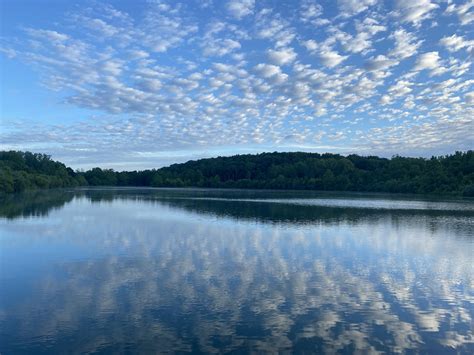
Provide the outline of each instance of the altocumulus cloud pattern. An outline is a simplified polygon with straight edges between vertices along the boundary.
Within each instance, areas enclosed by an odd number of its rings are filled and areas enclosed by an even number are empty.
[[[474,52],[474,1],[401,0],[278,1],[231,0],[227,1],[203,1],[83,2],[79,5],[63,4],[59,9],[43,7],[37,15],[42,21],[15,21],[16,5],[4,4],[4,15],[9,22],[2,34],[1,61],[5,69],[1,139],[1,148],[43,150],[76,167],[99,165],[119,168],[157,166],[170,162],[211,155],[276,150],[332,151],[341,153],[431,155],[472,148],[474,101],[472,61]],[[37,106],[34,117],[22,109],[29,97],[22,97],[22,90],[33,84],[48,92],[49,104]]]

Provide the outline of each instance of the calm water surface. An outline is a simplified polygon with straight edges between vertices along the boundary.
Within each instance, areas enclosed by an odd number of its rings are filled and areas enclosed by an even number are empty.
[[[305,192],[222,191],[216,190],[116,189],[84,190],[41,192],[7,197],[0,201],[0,354],[51,353],[247,352],[366,353],[474,353],[474,201],[443,200],[377,195],[317,194]]]

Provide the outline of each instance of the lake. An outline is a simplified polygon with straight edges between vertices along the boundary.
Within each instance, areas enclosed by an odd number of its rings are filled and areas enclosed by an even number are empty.
[[[0,354],[43,353],[88,353],[217,352],[378,353],[416,352],[425,353],[474,353],[474,201],[455,199],[446,200],[408,196],[295,192],[184,189],[110,189],[45,190],[0,199]]]

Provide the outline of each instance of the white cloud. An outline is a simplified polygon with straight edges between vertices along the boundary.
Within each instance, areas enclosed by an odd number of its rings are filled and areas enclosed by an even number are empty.
[[[371,48],[372,43],[368,40],[371,36],[367,33],[363,32],[359,33],[354,37],[346,41],[343,45],[345,50],[355,53],[363,52],[364,51]]]
[[[467,104],[472,105],[474,105],[474,91],[468,93],[467,92],[464,96]]]
[[[366,32],[371,36],[373,36],[380,32],[384,32],[388,29],[385,25],[381,25],[378,21],[372,18],[368,17],[366,17],[362,22],[358,21],[357,20],[355,26],[358,33],[362,32]]]
[[[242,48],[239,42],[235,40],[231,39],[222,39],[224,40],[219,40],[207,42],[207,44],[203,46],[203,54],[206,56],[223,56],[228,54],[236,50]]]
[[[431,0],[397,0],[395,6],[397,13],[400,18],[402,22],[408,22],[417,25],[432,15],[431,12],[439,7],[437,4],[431,2]]]
[[[380,104],[382,105],[386,105],[390,104],[392,100],[390,96],[388,95],[383,95],[380,99]]]
[[[318,18],[313,21],[312,22],[313,25],[317,27],[325,26],[331,24],[331,21],[327,19],[322,18]]]
[[[217,21],[215,22],[211,22],[207,27],[202,39],[200,39],[199,44],[202,49],[204,56],[215,56],[219,57],[227,55],[241,48],[241,45],[238,39],[236,28],[224,22]]]
[[[181,14],[179,5],[171,6],[168,5],[164,6],[152,7],[146,13],[140,28],[133,28],[129,31],[130,36],[129,41],[137,43],[136,35],[140,36],[140,44],[149,47],[153,52],[162,53],[167,52],[169,49],[177,46],[198,30],[198,26],[192,21]]]
[[[452,3],[453,4],[449,4],[445,12],[447,14],[456,14],[458,17],[461,23],[461,25],[467,25],[474,21],[474,0],[467,0],[466,3],[457,5]]]
[[[134,49],[129,51],[129,58],[133,60],[140,59],[148,58],[149,57],[149,53],[143,50],[140,50]]]
[[[257,14],[255,26],[257,38],[262,39],[267,39],[274,42],[276,47],[286,47],[293,41],[296,36],[295,30],[291,27],[289,22],[280,15],[279,14],[275,14],[269,9],[264,9]]]
[[[254,67],[255,72],[256,72],[262,77],[266,79],[271,83],[275,85],[279,85],[282,84],[287,81],[289,76],[285,73],[282,72],[280,67],[274,65],[262,63],[260,63]]]
[[[70,39],[68,35],[51,30],[33,29],[30,28],[26,30],[28,34],[29,34],[33,37],[50,41],[58,42],[62,42],[67,40]]]
[[[446,69],[441,65],[440,60],[439,53],[434,51],[430,52],[424,53],[418,56],[416,63],[413,69],[415,71],[430,70],[431,75],[437,75],[442,74]]]
[[[321,18],[323,11],[329,16],[336,5],[328,4],[323,10],[318,1],[304,1],[301,6],[285,7],[278,2],[265,3],[266,8],[243,10],[241,19],[252,16],[252,21],[235,21],[222,14],[222,5],[215,2],[206,6],[206,22],[196,16],[193,6],[186,4],[148,2],[141,18],[111,8],[79,11],[61,27],[61,21],[52,22],[50,29],[27,29],[20,40],[3,38],[0,55],[24,62],[39,72],[45,86],[61,94],[61,100],[74,107],[91,109],[115,120],[103,125],[118,135],[108,140],[91,140],[89,148],[97,150],[117,149],[118,143],[141,142],[126,148],[134,149],[141,144],[157,149],[256,143],[274,144],[292,138],[310,143],[311,137],[340,138],[342,144],[354,144],[356,137],[354,133],[338,134],[341,122],[362,133],[384,121],[388,130],[401,122],[440,122],[450,116],[461,120],[472,116],[472,81],[468,76],[472,67],[472,41],[454,16],[445,16],[446,26],[437,26],[435,37],[417,29],[424,19],[436,14],[431,2],[416,1],[396,9],[398,15],[414,26],[409,30],[393,22],[393,14],[386,17],[387,2],[340,2],[338,6],[347,6],[344,16]],[[58,138],[56,143],[68,146],[67,137],[77,144],[87,139],[76,125],[64,126],[74,134]],[[448,5],[449,12],[467,18],[466,7]],[[91,124],[85,134],[100,129]],[[318,116],[318,125],[307,124]],[[37,142],[29,133],[25,139]],[[460,146],[465,139],[457,135]],[[416,7],[428,4],[423,11]],[[99,20],[87,23],[86,18]]]
[[[390,95],[393,96],[397,97],[404,96],[409,93],[413,91],[411,87],[414,84],[410,82],[405,80],[399,80],[387,90]]]
[[[326,66],[330,68],[332,68],[338,65],[342,62],[344,61],[348,58],[347,56],[343,56],[336,52],[337,51],[327,50],[323,50],[318,53],[318,55],[322,63]]]
[[[261,63],[257,65],[254,67],[255,71],[259,73],[262,77],[267,78],[277,75],[281,73],[281,70],[279,66],[269,64]]]
[[[239,19],[240,19],[253,13],[255,2],[254,0],[230,0],[227,4],[227,10],[234,18]]]
[[[378,55],[377,57],[373,58],[370,59],[366,64],[367,69],[371,71],[381,70],[385,70],[397,64],[398,64],[398,62],[393,60],[394,59],[390,59],[383,55]]]
[[[114,35],[119,31],[115,27],[107,23],[103,20],[95,18],[93,19],[87,19],[84,21],[88,27],[92,29],[102,36],[109,37]]]
[[[474,48],[474,40],[466,40],[464,37],[455,35],[443,37],[440,41],[440,44],[444,46],[451,52],[455,52],[465,48],[469,51],[472,51]]]
[[[404,59],[412,56],[417,53],[418,48],[422,45],[422,41],[416,41],[416,37],[413,33],[409,33],[402,29],[398,29],[389,37],[395,39],[395,46],[390,53],[390,56],[395,57],[399,59]]]
[[[293,49],[294,48],[284,48],[280,50],[270,50],[267,52],[269,57],[270,61],[279,66],[288,64],[294,61],[295,60],[297,55]]]
[[[121,74],[123,70],[123,62],[119,60],[111,60],[104,62],[102,66],[102,70],[108,74],[112,75],[113,76],[117,76]]]
[[[4,48],[0,47],[0,53],[3,53],[8,59],[12,59],[16,57],[19,54],[14,49],[10,48]]]
[[[318,47],[318,43],[314,40],[307,40],[302,42],[303,46],[309,51],[311,52],[315,51]]]
[[[342,16],[346,17],[350,17],[351,16],[356,15],[366,10],[371,6],[375,5],[377,1],[378,0],[338,0],[337,3],[340,10]]]
[[[323,8],[320,4],[315,1],[311,1],[305,0],[307,1],[302,1],[300,13],[300,17],[303,22],[309,22],[314,23],[315,20],[320,16],[321,16],[323,12]]]

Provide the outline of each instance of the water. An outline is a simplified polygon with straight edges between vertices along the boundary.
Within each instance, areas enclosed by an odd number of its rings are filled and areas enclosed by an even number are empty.
[[[95,352],[99,353],[204,352],[279,352],[334,353],[369,352],[474,353],[474,204],[472,200],[444,200],[378,195],[318,194],[306,192],[286,192],[152,189],[85,189],[41,192],[9,197],[0,201],[0,354]]]

